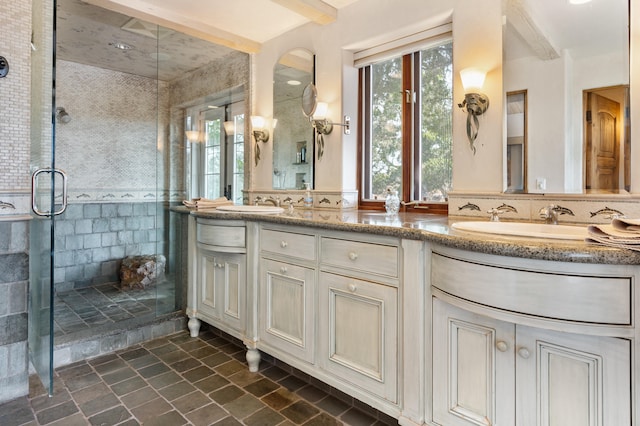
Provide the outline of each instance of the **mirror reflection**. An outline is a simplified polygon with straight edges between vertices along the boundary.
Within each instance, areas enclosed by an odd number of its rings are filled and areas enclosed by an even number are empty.
[[[514,193],[521,193],[526,192],[526,159],[527,146],[526,142],[527,138],[526,125],[527,110],[526,97],[527,93],[525,89],[524,91],[513,92],[507,93],[506,99],[507,111],[507,192]]]
[[[313,82],[314,70],[314,57],[312,53],[304,49],[294,49],[281,57],[274,69],[274,117],[277,121],[277,126],[273,131],[273,189],[304,189],[306,183],[310,183],[313,189],[314,165],[313,161],[314,157],[313,129],[301,108],[303,91],[308,84]]]
[[[630,141],[626,147],[623,128],[629,128],[631,122],[623,116],[629,112],[624,98],[619,109],[622,113],[614,127],[609,123],[608,130],[617,129],[619,135],[606,144],[618,143],[616,160],[618,166],[605,173],[616,173],[618,179],[606,178],[606,189],[594,184],[592,175],[601,171],[596,167],[597,159],[593,159],[593,141],[588,149],[587,135],[594,132],[587,120],[587,93],[606,88],[629,85],[629,0],[595,0],[582,4],[552,0],[507,0],[505,12],[503,77],[505,93],[527,90],[527,154],[525,164],[527,179],[523,187],[532,193],[580,193],[593,191],[598,186],[597,191],[618,192],[625,187],[625,162],[629,163]],[[587,178],[588,168],[592,174]]]

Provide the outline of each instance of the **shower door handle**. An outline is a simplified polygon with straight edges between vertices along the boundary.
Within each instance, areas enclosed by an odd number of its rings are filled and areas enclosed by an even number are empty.
[[[31,197],[32,210],[36,215],[48,217],[61,214],[67,209],[67,175],[63,170],[51,168],[42,168],[35,171],[32,175],[31,184],[32,184]],[[62,202],[60,210],[50,211],[43,211],[39,209],[37,201],[37,181],[39,176],[44,173],[61,175],[62,181]],[[52,180],[52,184],[55,184],[55,176]]]

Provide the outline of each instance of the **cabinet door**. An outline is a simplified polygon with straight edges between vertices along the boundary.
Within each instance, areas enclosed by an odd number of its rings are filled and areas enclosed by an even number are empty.
[[[283,262],[261,259],[262,278],[259,293],[260,297],[259,308],[259,334],[260,340],[285,354],[292,355],[298,358],[312,363],[314,354],[314,309],[315,287],[314,270]]]
[[[213,321],[213,325],[219,325],[217,321],[221,322],[223,326],[227,326],[237,331],[245,331],[245,319],[246,255],[226,253],[211,252],[202,250],[200,254],[199,281],[200,285],[198,297],[198,311],[203,315],[205,320]]]
[[[516,327],[517,402],[517,426],[581,426],[631,425],[630,403],[631,399],[631,346],[628,340],[615,338],[588,336],[556,332],[521,326]]]
[[[433,419],[437,424],[451,426],[486,425],[512,425],[515,417],[514,374],[515,369],[513,350],[515,327],[511,324],[468,312],[434,298],[433,307]]]
[[[397,288],[324,272],[320,274],[319,297],[319,365],[326,370],[349,383],[357,385],[392,402],[397,402],[397,379],[398,325]]]

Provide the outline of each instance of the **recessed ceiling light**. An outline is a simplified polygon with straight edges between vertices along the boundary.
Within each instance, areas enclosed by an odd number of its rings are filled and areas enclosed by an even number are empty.
[[[121,42],[113,42],[108,44],[112,46],[115,48],[122,50],[129,50],[134,49],[134,47],[128,44]]]
[[[569,3],[573,5],[578,5],[588,3],[592,0],[569,0]]]
[[[301,84],[301,82],[297,80],[291,80],[287,81],[287,84],[294,86],[297,86]]]

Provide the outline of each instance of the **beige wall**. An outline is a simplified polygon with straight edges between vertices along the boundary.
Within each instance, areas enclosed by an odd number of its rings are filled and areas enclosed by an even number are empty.
[[[335,23],[321,27],[313,24],[306,25],[264,44],[262,51],[255,55],[254,94],[254,113],[268,117],[272,116],[272,75],[274,64],[283,53],[293,48],[306,48],[316,54],[316,79],[319,99],[329,103],[331,121],[341,121],[344,115],[351,115],[353,128],[357,128],[357,71],[353,66],[353,52],[447,23],[453,22],[454,54],[454,102],[460,102],[464,96],[458,74],[458,70],[471,66],[483,68],[488,71],[484,92],[491,98],[491,108],[481,119],[481,128],[476,144],[478,153],[474,156],[468,146],[465,128],[466,117],[457,107],[454,113],[454,189],[468,191],[479,190],[500,192],[502,188],[502,11],[500,1],[480,2],[473,0],[403,0],[401,8],[397,3],[384,0],[368,0],[357,2],[341,10]],[[316,188],[322,190],[356,190],[357,132],[345,135],[338,129],[325,138],[325,157],[316,163]],[[252,187],[256,189],[265,189],[265,182],[271,182],[271,153],[264,149],[264,159],[255,170]]]

